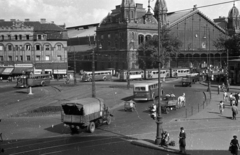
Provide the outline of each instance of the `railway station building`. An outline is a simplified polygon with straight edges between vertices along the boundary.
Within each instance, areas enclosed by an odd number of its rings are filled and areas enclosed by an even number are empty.
[[[160,1],[160,4],[156,3],[155,6],[154,12],[151,12],[149,5],[147,9],[143,8],[143,4],[135,3],[136,0],[122,0],[121,4],[116,6],[99,24],[94,26],[94,29],[89,29],[87,25],[84,25],[85,29],[80,32],[86,36],[78,36],[81,38],[85,38],[87,46],[89,42],[88,32],[92,36],[96,36],[92,39],[95,45],[95,65],[96,70],[103,70],[107,68],[124,69],[130,68],[131,69],[138,69],[139,67],[138,60],[141,55],[140,46],[150,38],[158,36],[158,11],[159,5],[165,5],[161,7],[166,8],[163,20],[162,22],[170,29],[170,33],[172,34],[182,41],[182,46],[176,57],[172,58],[167,67],[182,67],[201,68],[205,68],[211,64],[213,66],[217,68],[221,68],[226,60],[227,53],[221,49],[217,49],[214,45],[214,41],[221,36],[226,36],[227,34],[226,30],[210,19],[194,6],[191,10],[176,12],[167,12],[167,5],[164,0]],[[82,62],[78,69],[90,70],[90,62],[86,67]],[[89,50],[85,50],[92,54],[92,46]],[[70,33],[70,29],[75,29],[73,28],[68,29],[68,34]],[[87,59],[91,58],[91,54],[87,57]],[[83,55],[80,60],[84,59]],[[86,55],[87,53],[82,54]]]

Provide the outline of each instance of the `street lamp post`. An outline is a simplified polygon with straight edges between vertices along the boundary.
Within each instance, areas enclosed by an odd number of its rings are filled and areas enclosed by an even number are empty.
[[[159,6],[158,23],[158,99],[157,116],[157,122],[156,120],[157,128],[156,135],[155,144],[159,145],[161,142],[162,126],[162,122],[161,105],[161,79],[160,75],[161,76],[160,72],[161,68],[161,60],[160,62],[161,50],[162,46],[161,41],[161,33],[162,27],[163,11],[161,7],[160,8],[160,4],[159,0],[158,1]]]
[[[95,98],[96,96],[95,80],[95,48],[94,46],[92,53],[92,97]],[[99,48],[100,50],[102,47],[100,43]],[[97,47],[98,49],[98,44]]]
[[[92,56],[92,97],[95,98],[96,97],[95,82],[95,50],[93,47]]]
[[[129,62],[130,62],[129,58],[130,56],[128,51],[127,53],[127,89],[131,88],[130,87],[130,69]]]
[[[76,85],[77,84],[76,75],[76,55],[75,57],[76,51],[74,49],[74,84]]]

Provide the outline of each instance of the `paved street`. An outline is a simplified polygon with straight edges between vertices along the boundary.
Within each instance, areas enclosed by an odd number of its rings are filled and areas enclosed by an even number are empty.
[[[137,138],[141,138],[141,136],[155,135],[155,130],[156,126],[155,121],[150,118],[147,110],[148,106],[152,104],[152,102],[141,102],[137,104],[137,111],[132,113],[130,112],[124,112],[122,105],[117,106],[111,111],[114,115],[113,122],[110,126],[101,126],[93,135],[85,132],[77,135],[71,135],[69,129],[63,126],[60,120],[60,115],[54,115],[42,117],[15,117],[3,119],[1,130],[4,134],[4,138],[5,140],[2,145],[9,154],[43,154],[47,152],[49,154],[62,154],[69,149],[76,153],[79,151],[75,149],[83,149],[86,154],[90,148],[94,148],[94,150],[99,151],[95,146],[98,141],[102,144],[101,148],[108,147],[113,144],[117,145],[106,152],[103,151],[102,154],[108,154],[111,150],[119,153],[120,154],[124,152],[128,154],[124,148],[121,152],[121,146],[132,147],[136,148],[132,151],[133,155],[137,152],[147,154],[152,152],[153,154],[157,151],[153,150],[131,145],[130,140]],[[181,95],[183,91],[187,94],[190,94],[190,90],[192,93],[192,88],[173,87],[176,85],[180,85],[176,82],[172,84],[168,83],[164,84],[166,94],[167,93],[173,92],[177,95]],[[177,118],[185,117],[185,109],[181,109],[176,111],[172,111],[170,114],[164,115],[164,123],[166,123]],[[196,91],[186,98],[190,101],[197,97],[199,97],[200,93],[204,101],[203,93],[199,91]],[[65,88],[64,94],[70,94],[74,97],[77,90],[68,92]],[[104,94],[101,89],[98,93],[99,96],[102,92],[104,96],[109,97],[106,92]],[[81,89],[89,88],[89,84],[88,86],[81,85]],[[90,141],[88,143],[84,143],[84,140]],[[126,93],[126,89],[122,89],[125,93]],[[81,145],[83,142],[85,147]],[[108,87],[111,91],[113,89]],[[133,93],[131,91],[128,95]],[[101,87],[107,87],[102,85]],[[38,105],[38,102],[34,103]]]
[[[153,102],[141,102],[137,103],[137,112],[127,112],[123,111],[122,103],[121,105],[112,104],[112,112],[114,115],[112,124],[108,126],[106,125],[101,126],[92,134],[83,131],[79,134],[71,135],[69,128],[63,126],[61,122],[59,114],[45,116],[23,117],[18,117],[4,118],[0,124],[4,140],[1,145],[5,150],[7,154],[15,155],[20,154],[79,154],[81,151],[81,154],[120,154],[175,154],[178,149],[178,135],[180,126],[184,126],[187,133],[187,152],[192,155],[199,154],[224,155],[229,153],[227,150],[233,134],[239,134],[239,120],[235,121],[229,119],[231,115],[230,107],[227,105],[223,115],[219,115],[218,103],[222,98],[222,94],[217,95],[216,88],[212,87],[212,102],[206,108],[198,113],[195,104],[202,102],[204,100],[204,96],[202,92],[206,90],[206,86],[199,84],[195,84],[192,88],[188,87],[180,87],[178,81],[174,82],[166,83],[163,86],[166,93],[173,93],[180,96],[184,91],[187,97],[187,101],[191,101],[191,103],[187,102],[188,107],[193,107],[194,114],[186,116],[186,111],[184,108],[172,111],[168,114],[163,114],[163,128],[169,132],[171,139],[176,142],[176,146],[166,149],[153,144],[156,134],[156,122],[150,118],[146,108]],[[112,97],[111,91],[107,93],[102,91],[108,89],[112,91],[113,88],[106,87],[106,85],[99,83],[98,95],[102,95],[108,98]],[[60,97],[67,97],[68,93],[72,98],[76,97],[76,86],[68,90],[64,87],[61,91],[66,95]],[[89,84],[85,83],[80,88],[85,89],[89,88]],[[116,99],[116,103],[120,103],[121,99]],[[126,89],[120,88],[126,92]],[[132,93],[130,90],[128,95]],[[56,103],[50,103],[55,105]],[[202,96],[202,101],[200,96]]]

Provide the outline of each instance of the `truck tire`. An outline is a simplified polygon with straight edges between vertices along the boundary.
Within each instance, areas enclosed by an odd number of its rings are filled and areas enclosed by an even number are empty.
[[[90,122],[89,127],[88,125],[88,130],[91,134],[92,133],[95,131],[95,123],[94,122]]]
[[[106,81],[108,79],[105,77],[103,77],[103,81]]]
[[[111,116],[108,116],[106,122],[107,125],[110,125],[111,123]]]
[[[72,133],[77,133],[78,131],[77,127],[75,125],[74,127],[70,126],[70,129]]]
[[[41,83],[41,86],[45,87],[43,86],[45,86],[45,82],[43,80]]]

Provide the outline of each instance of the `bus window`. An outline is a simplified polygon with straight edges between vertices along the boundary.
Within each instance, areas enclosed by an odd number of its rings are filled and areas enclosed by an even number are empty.
[[[146,90],[145,87],[135,87],[135,90],[138,91],[145,91]]]

